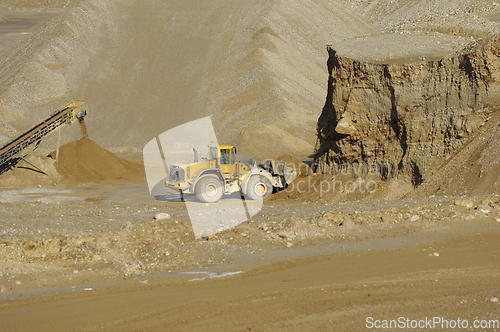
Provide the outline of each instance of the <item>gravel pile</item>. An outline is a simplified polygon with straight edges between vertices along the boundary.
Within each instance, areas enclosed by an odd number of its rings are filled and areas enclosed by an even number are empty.
[[[464,1],[430,1],[426,0],[416,1],[401,0],[383,1],[352,0],[346,2],[350,5],[354,12],[367,19],[382,32],[382,35],[377,34],[345,40],[332,46],[341,55],[358,60],[376,63],[410,63],[414,62],[440,59],[450,54],[454,54],[471,43],[479,39],[491,37],[500,34],[500,25],[498,21],[500,13],[500,5],[494,2],[480,2],[472,0]]]
[[[387,0],[379,1],[355,0],[349,2],[356,13],[366,17],[381,30],[396,32],[407,30],[435,31],[453,35],[469,36],[482,38],[496,34],[500,31],[499,25],[489,19],[491,15],[500,11],[500,5],[493,1],[464,0],[460,1],[440,1],[422,0],[418,1],[400,0]]]

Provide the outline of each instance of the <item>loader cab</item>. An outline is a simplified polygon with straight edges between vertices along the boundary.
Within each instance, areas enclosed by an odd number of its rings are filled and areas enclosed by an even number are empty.
[[[235,161],[236,148],[232,147],[220,147],[220,164],[223,165],[229,165],[229,164],[233,165]]]
[[[221,165],[234,165],[235,162],[236,148],[232,146],[220,146],[218,147],[214,146],[210,146],[209,150],[210,160],[217,160],[218,164]]]

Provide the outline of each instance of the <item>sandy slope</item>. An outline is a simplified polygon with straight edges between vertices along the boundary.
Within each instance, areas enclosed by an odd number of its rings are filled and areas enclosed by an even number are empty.
[[[324,104],[327,84],[326,45],[342,43],[354,53],[378,48],[383,53],[392,46],[399,52],[416,43],[421,47],[413,52],[443,54],[466,43],[469,37],[479,37],[499,32],[498,25],[482,17],[499,6],[489,3],[479,4],[475,1],[443,2],[438,7],[428,1],[336,1],[317,0],[271,1],[165,1],[151,0],[138,2],[130,0],[113,1],[82,0],[78,2],[42,1],[7,2],[4,7],[17,5],[26,12],[27,5],[36,11],[67,7],[65,11],[12,51],[0,65],[0,101],[3,138],[12,136],[13,129],[22,130],[71,99],[87,100],[92,110],[88,120],[90,137],[104,147],[133,146],[141,149],[146,142],[160,133],[183,123],[208,115],[212,116],[220,143],[237,144],[242,152],[258,157],[276,157],[284,153],[307,155],[312,154],[315,141],[316,121]],[[359,39],[350,44],[349,38],[378,34],[380,29],[391,31],[432,31],[437,37],[425,38],[420,36],[392,41],[383,36],[383,48],[379,39]],[[78,130],[70,129],[63,135],[66,141],[80,138]],[[448,40],[443,35],[459,35]],[[436,40],[444,43],[436,49]],[[53,139],[45,144],[54,147]]]
[[[499,25],[483,17],[499,7],[492,2],[480,3],[476,1],[442,2],[438,6],[431,1],[328,1],[324,0],[264,1],[165,1],[153,0],[143,1],[121,0],[112,2],[92,0],[70,1],[5,1],[1,7],[4,12],[9,8],[26,11],[61,10],[59,15],[16,48],[0,64],[1,133],[4,138],[12,136],[13,128],[21,131],[72,98],[89,101],[92,113],[88,120],[90,137],[104,147],[133,146],[140,148],[157,134],[181,124],[211,114],[220,141],[240,145],[240,151],[258,157],[275,157],[283,153],[311,154],[315,140],[316,121],[324,104],[327,80],[325,45],[342,42],[354,52],[380,44],[377,40],[357,40],[358,46],[345,41],[350,38],[376,34],[381,30],[401,32],[424,31],[462,37],[450,39],[452,49],[465,43],[465,37],[481,37],[499,32]],[[79,138],[78,130],[70,129],[64,136],[67,141]],[[383,39],[388,48],[412,43],[404,40],[394,45]],[[427,40],[435,45],[435,37]],[[418,44],[425,48],[420,37]]]
[[[407,195],[409,197],[426,197],[431,194],[450,195],[465,195],[470,196],[474,195],[499,192],[500,188],[500,151],[498,147],[500,142],[500,111],[496,110],[479,130],[476,136],[471,139],[452,156],[425,182],[418,188]]]
[[[89,134],[97,143],[106,146],[134,146],[142,148],[147,141],[163,131],[206,115],[212,115],[219,141],[241,145],[241,151],[260,157],[274,157],[285,152],[311,154],[315,140],[315,122],[324,103],[327,79],[325,46],[346,38],[368,34],[377,30],[342,7],[341,3],[321,0],[307,1],[213,1],[201,3],[197,1],[136,1],[124,0],[113,2],[82,0],[73,8],[56,18],[18,48],[0,66],[1,85],[0,100],[7,123],[19,129],[42,118],[66,100],[81,99],[89,103],[92,112],[88,119]],[[65,140],[77,139],[77,131],[69,130]]]
[[[327,78],[324,59],[327,45],[347,38],[377,32],[374,28],[342,7],[339,2],[323,1],[273,1],[265,5],[262,11],[251,16],[246,13],[253,12],[255,4],[245,6],[240,15],[244,19],[237,23],[237,28],[230,32],[231,42],[221,48],[228,50],[227,61],[220,65],[216,73],[208,108],[215,117],[216,126],[224,141],[234,142],[257,155],[266,155],[275,157],[283,153],[310,154],[315,141],[315,122],[324,104]]]

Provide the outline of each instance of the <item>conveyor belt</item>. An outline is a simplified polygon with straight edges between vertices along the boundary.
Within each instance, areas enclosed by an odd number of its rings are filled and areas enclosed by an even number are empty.
[[[3,170],[7,169],[13,166],[18,160],[26,155],[29,149],[33,150],[39,145],[43,137],[44,137],[62,125],[67,124],[71,124],[78,120],[82,120],[87,111],[87,105],[85,102],[77,101],[72,101],[61,109],[56,111],[53,115],[45,119],[33,127],[6,144],[0,149],[0,169]]]

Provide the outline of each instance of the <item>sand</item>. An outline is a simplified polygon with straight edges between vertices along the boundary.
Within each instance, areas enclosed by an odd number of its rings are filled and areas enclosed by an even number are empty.
[[[437,7],[434,2],[401,0],[396,2],[297,0],[286,3],[275,1],[214,1],[200,5],[197,1],[142,1],[121,0],[113,2],[89,0],[67,1],[38,1],[6,2],[3,11],[10,14],[22,11],[23,15],[58,14],[8,52],[0,66],[0,102],[5,123],[3,137],[12,137],[12,128],[22,131],[68,100],[79,99],[89,102],[90,113],[87,120],[90,138],[105,148],[130,146],[140,149],[152,138],[171,128],[208,115],[212,116],[219,142],[238,146],[240,152],[260,159],[275,158],[284,153],[306,156],[313,154],[316,137],[316,123],[326,99],[327,73],[327,45],[345,45],[345,52],[376,61],[404,61],[424,58],[433,59],[450,53],[470,41],[500,32],[498,25],[485,17],[500,9],[497,4],[466,1],[451,4],[447,2]],[[78,139],[78,134],[74,131],[62,136],[65,143]],[[53,138],[44,143],[53,148]]]
[[[407,193],[407,197],[426,197],[431,194],[446,195],[461,195],[468,196],[500,192],[500,168],[499,164],[500,156],[500,151],[498,148],[500,141],[500,112],[496,111],[479,130],[476,136],[461,148],[442,165],[429,180],[425,182],[415,190]]]
[[[110,200],[130,196],[130,186],[117,196],[117,192],[93,201],[56,199],[53,203],[5,203],[0,213],[0,224],[6,235],[0,238],[0,252],[4,261],[0,273],[0,318],[3,328],[9,331],[52,331],[85,330],[127,331],[198,330],[208,331],[235,330],[309,331],[340,330],[358,331],[364,329],[367,317],[378,319],[440,317],[447,319],[498,319],[499,304],[489,300],[499,296],[498,240],[500,224],[490,216],[473,209],[487,200],[499,207],[499,197],[472,197],[472,209],[455,204],[453,198],[435,197],[431,199],[337,203],[309,202],[305,204],[291,200],[283,203],[267,202],[261,214],[239,227],[206,239],[194,240],[185,209],[177,203],[149,202],[145,204],[114,202]],[[154,213],[169,212],[173,219],[163,221],[153,220]],[[91,192],[82,190],[81,194],[88,196]]]
[[[77,141],[74,141],[62,146],[59,152],[59,164],[57,171],[60,175],[62,179],[62,183],[81,183],[98,182],[108,179],[125,179],[130,180],[139,177],[143,178],[144,169],[143,165],[120,158],[111,152],[102,148],[88,138],[84,138]],[[50,155],[53,159],[57,158],[54,150]]]
[[[111,2],[83,0],[54,18],[16,48],[12,49],[0,67],[3,91],[0,95],[0,103],[23,115],[22,119],[7,123],[20,131],[45,116],[63,102],[75,99],[86,100],[89,105],[88,127],[90,136],[102,147],[133,146],[140,149],[152,138],[171,128],[208,115],[212,116],[219,142],[238,146],[241,152],[259,159],[274,157],[284,153],[310,155],[315,143],[315,124],[324,104],[327,80],[326,45],[350,37],[365,35],[376,31],[371,24],[342,8],[339,1],[295,1],[285,4],[278,1],[214,1],[204,4],[194,1],[149,1],[141,2],[126,0]],[[65,143],[78,138],[68,134],[64,136]],[[54,146],[53,139],[45,144]]]
[[[285,154],[278,157],[277,160],[284,161],[287,163],[287,166],[292,168],[296,170],[298,174],[296,175],[300,178],[305,177],[310,174],[312,174],[312,171],[310,167],[300,159],[298,157],[291,155]]]
[[[22,160],[12,169],[0,175],[0,187],[6,188],[13,187],[35,187],[39,186],[46,187],[51,187],[60,182],[62,178],[56,169],[56,162],[51,158],[36,153],[27,156],[26,159],[30,164]],[[45,173],[46,174],[41,173],[40,170]],[[37,168],[33,167],[34,164]]]
[[[50,187],[62,184],[100,183],[107,180],[117,180],[133,182],[145,179],[144,167],[141,161],[132,161],[121,158],[115,154],[99,146],[89,138],[83,138],[61,146],[59,152],[59,165],[56,159],[56,150],[45,155],[36,150],[25,157],[33,166],[21,160],[15,167],[0,176],[0,187]],[[129,149],[122,150],[116,152],[135,152]]]
[[[461,1],[453,6],[447,3],[438,8],[428,2],[398,1],[397,5],[387,2],[348,1],[296,0],[285,4],[279,1],[214,1],[202,5],[194,1],[142,1],[123,0],[112,2],[84,0],[78,2],[48,1],[24,1],[6,13],[22,11],[23,15],[53,13],[58,14],[18,45],[10,50],[0,66],[0,103],[5,114],[4,137],[12,137],[12,128],[20,131],[30,126],[67,101],[78,99],[88,101],[90,113],[87,120],[90,135],[96,143],[106,148],[134,147],[140,149],[152,138],[171,128],[208,115],[212,117],[219,143],[237,145],[240,152],[260,159],[275,158],[284,153],[305,156],[313,154],[316,140],[316,123],[326,99],[327,73],[327,45],[345,46],[339,51],[376,61],[404,61],[425,58],[432,59],[451,53],[472,40],[499,32],[497,24],[484,17],[498,9],[498,5]],[[63,136],[64,143],[79,139],[75,130]],[[463,30],[443,29],[456,25],[467,27]],[[55,138],[44,143],[52,149]]]

